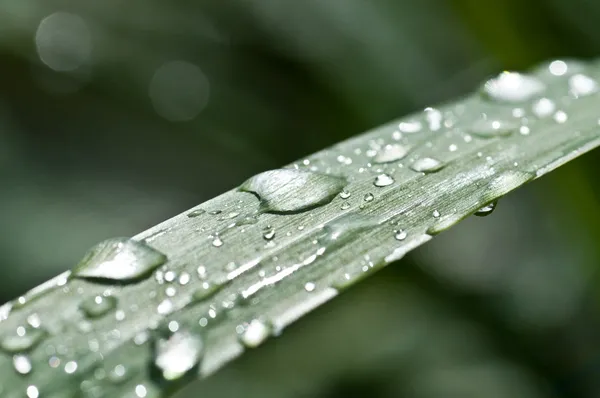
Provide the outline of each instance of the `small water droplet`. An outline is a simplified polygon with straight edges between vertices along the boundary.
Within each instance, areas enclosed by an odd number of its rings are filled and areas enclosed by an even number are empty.
[[[376,187],[385,187],[393,184],[396,181],[390,175],[386,174],[379,174],[375,179],[373,183]]]
[[[545,98],[541,98],[533,103],[532,110],[535,115],[540,118],[548,117],[555,111],[556,107],[555,103],[551,99],[543,97]]]
[[[46,337],[47,333],[45,329],[20,326],[15,329],[15,334],[5,335],[0,342],[0,348],[4,351],[10,354],[18,353],[31,350],[41,342]]]
[[[533,76],[512,72],[504,72],[497,76],[487,81],[483,87],[483,94],[490,99],[501,102],[515,103],[528,101],[534,97],[539,95],[545,91],[546,87],[542,81]]]
[[[163,380],[170,381],[178,380],[187,375],[192,373],[199,365],[204,353],[204,345],[200,336],[192,333],[184,329],[180,329],[179,331],[154,339],[152,347],[153,365],[155,369]]]
[[[346,210],[350,208],[351,206],[349,202],[343,202],[340,208],[342,209],[340,210]]]
[[[203,209],[197,209],[188,213],[187,216],[191,218],[197,217],[206,213],[207,212]]]
[[[342,190],[339,195],[342,199],[346,199],[350,198],[351,194],[350,192],[346,190]]]
[[[254,348],[258,346],[264,342],[268,338],[272,331],[272,325],[264,321],[258,319],[254,319],[247,325],[239,336],[240,342],[245,346],[250,348]]]
[[[27,398],[38,398],[39,396],[39,391],[37,387],[33,385],[29,385],[26,390],[27,396]]]
[[[72,374],[77,370],[78,366],[77,362],[73,361],[68,361],[65,365],[64,369],[65,373],[70,374]]]
[[[407,121],[399,123],[398,128],[399,131],[403,133],[408,133],[408,134],[420,132],[422,128],[422,126],[421,122],[416,120],[411,120],[413,121]]]
[[[32,365],[30,360],[28,356],[22,355],[17,355],[13,356],[13,364],[16,371],[20,374],[25,375],[30,373],[32,369]]]
[[[268,241],[272,240],[275,236],[275,229],[269,226],[264,230],[263,234],[263,238]]]
[[[105,315],[109,312],[115,309],[117,305],[117,298],[113,296],[103,296],[97,295],[85,299],[80,303],[79,307],[88,317],[93,318],[97,318]]]
[[[439,218],[440,216],[440,212],[438,210],[434,210],[432,214],[434,218]]]
[[[482,138],[491,138],[501,136],[508,136],[520,126],[514,122],[510,121],[499,120],[489,119],[479,119],[470,126],[470,132],[475,135]]]
[[[577,97],[585,96],[593,94],[598,91],[598,84],[595,80],[588,76],[583,74],[575,74],[569,78],[568,85],[569,83],[569,88],[572,94]]]
[[[86,279],[98,282],[121,283],[129,283],[134,282],[146,277],[159,266],[163,264],[167,261],[167,257],[163,254],[144,243],[128,238],[113,238],[102,242],[93,247],[85,256],[81,262],[74,268],[72,276],[78,278]]]
[[[497,205],[497,201],[494,201],[489,204],[479,209],[479,210],[474,213],[477,216],[482,217],[490,215],[495,209]]]
[[[560,110],[555,113],[553,118],[557,123],[561,123],[561,124],[566,122],[568,118],[568,116],[564,111],[560,111]]]
[[[556,61],[552,61],[549,65],[548,68],[551,74],[555,76],[561,76],[565,74],[567,72],[568,68],[567,64],[564,61],[560,60],[554,60]]]
[[[127,367],[123,364],[118,364],[111,369],[108,373],[108,379],[111,383],[116,384],[120,384],[126,381],[131,378],[131,373]]]
[[[374,195],[372,193],[368,193],[366,194],[365,194],[364,198],[363,198],[365,202],[370,202],[374,200]]]
[[[310,292],[314,291],[316,287],[315,283],[311,282],[307,282],[304,286],[305,291]]]
[[[413,170],[417,172],[430,173],[438,171],[442,169],[446,165],[435,158],[425,157],[415,160],[410,167]]]
[[[407,236],[407,232],[403,230],[396,230],[394,236],[396,240],[401,241],[405,240]]]
[[[263,211],[275,213],[290,213],[303,211],[329,203],[335,196],[339,194],[347,183],[344,178],[305,170],[287,169],[279,169],[261,173],[249,179],[240,186],[241,191],[253,193],[260,199]]]
[[[212,242],[212,245],[215,247],[221,247],[223,245],[223,241],[221,240],[219,236],[215,236]]]
[[[402,159],[407,155],[409,151],[408,147],[398,144],[391,144],[384,146],[381,150],[377,152],[373,160],[376,163],[388,163],[398,161]]]
[[[222,213],[222,210],[218,209],[216,210],[210,211],[209,214],[212,215],[218,215]]]
[[[453,144],[449,145],[448,149],[450,152],[454,152],[458,149],[457,145]]]

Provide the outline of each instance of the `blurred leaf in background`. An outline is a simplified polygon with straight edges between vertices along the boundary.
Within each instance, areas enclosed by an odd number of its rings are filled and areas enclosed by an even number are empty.
[[[113,236],[132,235],[236,185],[254,173],[282,165],[396,117],[474,90],[485,77],[506,68],[526,68],[544,59],[596,57],[600,52],[600,3],[587,0],[410,1],[318,0],[173,2],[153,0],[114,1],[4,0],[0,12],[0,67],[3,75],[0,96],[0,216],[5,226],[0,243],[5,278],[0,284],[3,302],[72,266],[92,243]],[[598,153],[592,153],[501,202],[493,217],[470,220],[426,245],[410,258],[335,300],[275,341],[230,366],[200,387],[211,396],[238,396],[241,388],[247,397],[339,397],[353,395],[379,397],[594,397],[600,395],[600,342],[598,272],[600,262]]]

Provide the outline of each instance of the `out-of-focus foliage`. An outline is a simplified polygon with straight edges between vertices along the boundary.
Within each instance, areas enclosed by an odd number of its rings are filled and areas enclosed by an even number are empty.
[[[0,237],[4,281],[0,284],[3,302],[73,265],[88,247],[99,240],[116,235],[131,235],[236,185],[254,173],[283,164],[406,113],[453,98],[473,89],[485,76],[504,68],[522,68],[547,58],[597,56],[600,52],[600,3],[586,0],[411,1],[309,0],[211,2],[4,0],[0,12],[0,65],[3,75],[0,96],[0,215],[5,228]],[[522,396],[597,396],[600,392],[599,298],[597,269],[600,264],[598,154],[590,154],[501,203],[496,213],[484,220],[472,220],[425,246],[418,254],[319,311],[310,320],[290,329],[290,335],[233,365],[209,382],[234,395],[241,387],[250,396],[336,397],[363,390],[373,397]],[[272,363],[285,357],[286,367],[273,367]],[[290,368],[289,354],[298,358]]]

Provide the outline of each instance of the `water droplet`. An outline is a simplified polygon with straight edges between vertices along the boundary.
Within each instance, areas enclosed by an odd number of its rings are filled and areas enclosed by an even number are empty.
[[[566,122],[568,118],[568,115],[563,111],[557,111],[554,115],[554,119],[557,123],[561,123],[561,124]]]
[[[313,292],[315,290],[316,286],[314,282],[307,282],[304,286],[305,291],[309,292]]]
[[[193,372],[198,367],[204,352],[204,345],[200,336],[183,329],[180,330],[167,336],[162,336],[153,340],[153,364],[162,379],[169,381],[177,380]]]
[[[197,217],[206,213],[207,212],[203,209],[197,209],[188,213],[187,216],[191,218]]]
[[[215,236],[212,242],[212,245],[215,247],[221,247],[223,244],[223,242],[218,235],[216,236]]]
[[[264,230],[263,237],[264,239],[268,241],[271,240],[275,237],[275,229],[269,226]]]
[[[374,195],[372,193],[368,193],[366,194],[365,194],[364,198],[363,198],[365,202],[370,202],[374,200]]]
[[[496,101],[513,103],[518,102],[525,102],[539,95],[545,91],[546,87],[544,83],[536,77],[528,75],[512,72],[503,72],[495,78],[488,80],[484,85],[483,90],[483,94],[489,98]]]
[[[408,121],[399,123],[398,128],[400,132],[405,133],[410,133],[408,134],[415,133],[421,131],[422,127],[421,121],[413,120],[412,121]]]
[[[27,396],[27,398],[38,398],[39,396],[39,391],[37,387],[33,385],[29,385],[26,390]]]
[[[394,236],[396,240],[401,241],[405,240],[407,236],[407,232],[403,230],[396,230]]]
[[[300,212],[329,203],[334,197],[340,193],[346,184],[346,180],[340,177],[302,170],[288,169],[279,169],[261,173],[249,179],[241,185],[240,190],[257,195],[260,200],[263,211],[275,213],[283,213]]]
[[[78,366],[77,362],[73,361],[68,361],[65,365],[64,369],[66,374],[72,374],[77,370]]]
[[[588,76],[583,74],[575,74],[569,78],[568,82],[571,93],[577,97],[585,96],[593,94],[598,91],[598,84],[595,80]]]
[[[565,74],[567,72],[568,68],[567,64],[564,61],[560,60],[554,60],[556,61],[552,61],[549,65],[548,68],[551,74],[555,76],[561,76]]]
[[[479,119],[473,123],[469,129],[471,133],[482,138],[491,138],[501,136],[508,136],[517,129],[519,125],[511,121],[496,120],[490,119]]]
[[[165,263],[167,259],[165,255],[156,250],[144,243],[128,238],[114,238],[102,242],[93,247],[73,270],[73,277],[87,279],[99,282],[126,283],[134,282],[146,277],[159,266]]]
[[[222,213],[222,210],[212,210],[214,211],[210,211],[209,214],[212,215],[218,215]]]
[[[408,154],[409,150],[408,148],[402,145],[398,144],[390,144],[385,146],[378,152],[376,154],[373,160],[376,163],[388,163],[398,161],[404,158]]]
[[[442,169],[446,165],[439,160],[429,157],[425,157],[415,160],[410,167],[413,170],[417,172],[430,173],[438,171]]]
[[[18,353],[31,350],[41,342],[46,337],[47,333],[45,329],[20,326],[15,329],[15,334],[13,334],[4,336],[0,342],[0,348],[4,351],[10,354]]]
[[[351,206],[349,202],[343,202],[340,208],[342,209],[340,210],[346,210],[350,208]]]
[[[324,235],[318,241],[329,247],[339,245],[354,237],[359,232],[372,228],[378,224],[377,220],[372,217],[359,214],[348,213],[330,222],[323,227]]]
[[[346,199],[350,198],[351,194],[351,193],[346,190],[342,190],[339,195],[342,199]]]
[[[95,318],[100,317],[106,315],[110,311],[116,308],[117,302],[117,298],[113,296],[102,296],[99,295],[91,297],[85,299],[80,303],[79,307],[87,316],[91,318]]]
[[[202,302],[211,297],[215,295],[223,286],[222,284],[216,284],[207,282],[203,282],[200,288],[196,290],[192,293],[192,297],[191,302],[195,304],[196,303]]]
[[[482,217],[490,215],[495,209],[497,205],[497,201],[494,201],[489,204],[479,209],[479,210],[474,213],[477,216]]]
[[[554,112],[556,108],[555,103],[551,99],[543,97],[533,103],[532,110],[537,117],[542,118],[550,116]]]
[[[108,374],[108,379],[111,383],[118,384],[122,383],[126,381],[131,378],[131,373],[126,366],[122,364],[118,364],[111,369]]]
[[[426,118],[427,122],[428,120],[429,128],[430,130],[435,131],[439,130],[441,127],[442,120],[443,118],[442,113],[438,110],[434,108],[426,108],[425,110]]]
[[[30,373],[32,369],[32,365],[30,360],[27,356],[23,355],[16,355],[14,356],[13,357],[13,363],[15,370],[19,373],[23,375],[29,374]]]
[[[434,218],[439,218],[440,216],[440,212],[438,210],[434,210],[432,214]]]
[[[376,177],[374,182],[372,183],[377,187],[385,187],[393,184],[396,181],[390,175],[386,174],[381,174]]]
[[[240,342],[245,346],[250,348],[254,348],[258,346],[264,342],[268,338],[272,331],[272,326],[268,323],[258,319],[253,319],[248,325],[242,332],[239,337]]]

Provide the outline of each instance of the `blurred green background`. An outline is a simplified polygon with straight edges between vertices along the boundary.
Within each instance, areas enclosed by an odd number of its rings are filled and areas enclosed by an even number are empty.
[[[600,52],[600,2],[589,0],[378,0],[176,1],[6,0],[0,1],[0,216],[4,229],[0,241],[4,277],[0,284],[2,303],[72,266],[92,244],[107,237],[132,235],[235,186],[254,173],[282,165],[396,117],[461,96],[475,89],[483,79],[501,70],[527,68],[547,59],[595,58]],[[600,279],[599,155],[595,151],[506,198],[490,218],[469,220],[416,251],[413,255],[322,308],[272,342],[233,364],[201,386],[192,386],[182,396],[205,396],[286,397],[600,397]]]

